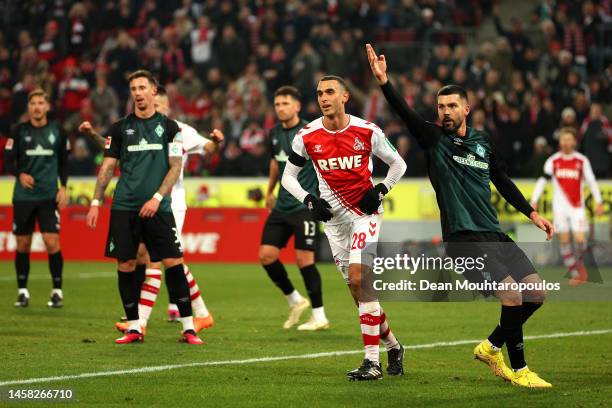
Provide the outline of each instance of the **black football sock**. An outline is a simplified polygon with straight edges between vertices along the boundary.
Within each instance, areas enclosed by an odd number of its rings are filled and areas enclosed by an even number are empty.
[[[524,348],[522,326],[522,306],[508,306],[502,305],[502,309],[500,321],[500,326],[503,333],[511,365],[514,370],[522,369],[526,366],[524,355]]]
[[[53,289],[62,289],[62,283],[63,261],[63,257],[61,251],[56,252],[56,253],[48,255],[48,260],[49,268],[52,279]]]
[[[263,266],[271,280],[275,283],[275,285],[281,289],[284,295],[288,295],[292,293],[295,289],[288,277],[286,270],[283,264],[277,259],[276,261],[268,265],[263,265]]]
[[[192,316],[192,310],[189,285],[185,273],[183,263],[166,269],[165,272],[165,281],[167,286],[170,302],[177,305],[178,310],[181,317],[187,317]]]
[[[118,271],[118,283],[121,300],[123,305],[126,317],[128,321],[139,320],[138,308],[138,304],[140,293],[140,289],[137,285],[136,273],[134,271],[130,272],[124,272]]]
[[[522,307],[522,325],[541,307],[543,303],[523,302]],[[504,334],[499,324],[493,331],[487,339],[495,346],[499,348],[503,347],[504,341]]]
[[[504,344],[504,335],[503,331],[500,326],[499,323],[488,337],[489,342],[494,346],[498,348],[502,348]]]
[[[320,275],[317,269],[315,264],[311,264],[300,269],[305,285],[306,289],[311,301],[312,308],[317,308],[323,306],[322,293],[322,284]]]
[[[15,266],[17,278],[18,288],[23,289],[27,288],[27,284],[30,270],[30,253],[26,252],[24,253],[16,252],[15,257]]]
[[[146,264],[137,264],[136,267],[134,274],[135,273],[137,277],[137,286],[140,288],[144,282],[146,277]]]
[[[522,323],[524,324],[543,304],[544,303],[527,302],[523,302],[522,307]]]

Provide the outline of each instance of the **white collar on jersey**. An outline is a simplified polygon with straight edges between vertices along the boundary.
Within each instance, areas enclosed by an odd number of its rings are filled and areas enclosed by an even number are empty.
[[[341,133],[342,132],[346,130],[351,124],[352,119],[352,115],[348,114],[349,118],[349,121],[347,125],[342,129],[335,131],[330,130],[325,127],[323,123],[323,117],[320,118],[321,122],[321,128],[327,132],[333,134]]]

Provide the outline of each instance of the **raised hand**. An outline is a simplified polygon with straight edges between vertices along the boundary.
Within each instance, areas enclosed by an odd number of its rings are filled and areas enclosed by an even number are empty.
[[[376,55],[376,54],[373,48],[370,44],[366,44],[366,51],[369,63],[373,74],[380,85],[385,84],[388,80],[386,72],[387,70],[387,65],[386,60],[384,55]]]

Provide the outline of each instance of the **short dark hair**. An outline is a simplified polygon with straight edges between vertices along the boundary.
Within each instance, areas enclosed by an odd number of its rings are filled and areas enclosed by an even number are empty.
[[[301,95],[299,91],[296,87],[287,85],[279,87],[276,91],[275,90],[274,97],[281,96],[289,96],[299,102],[301,99]]]
[[[157,87],[158,86],[158,82],[154,75],[149,71],[147,70],[141,69],[131,73],[127,78],[129,84],[133,80],[139,78],[146,78],[149,82],[152,85]]]
[[[28,93],[27,101],[30,102],[30,100],[34,97],[38,96],[43,97],[45,101],[49,103],[50,99],[48,93],[43,90],[44,89],[37,88]]]
[[[443,86],[443,87],[439,89],[437,93],[437,97],[445,95],[452,95],[457,94],[462,99],[467,100],[468,98],[467,91],[462,87],[458,85],[451,84],[449,85]]]
[[[345,80],[342,77],[334,75],[324,75],[319,81],[319,83],[323,81],[329,81],[333,80],[338,82],[345,90],[348,90],[348,87]]]
[[[163,96],[161,97],[167,96],[167,92],[164,86],[160,85],[157,85],[157,96]]]

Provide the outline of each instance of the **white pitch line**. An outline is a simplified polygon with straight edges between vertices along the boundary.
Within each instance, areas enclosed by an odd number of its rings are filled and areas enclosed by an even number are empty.
[[[116,277],[118,272],[107,272],[101,271],[99,272],[88,272],[76,274],[76,275],[64,273],[63,278],[66,279],[84,279],[99,278]],[[50,280],[50,274],[32,274],[28,276],[28,280]],[[0,276],[0,281],[13,281],[17,278],[12,275],[10,276]]]
[[[122,370],[95,372],[61,376],[34,378],[19,380],[10,380],[0,382],[0,386],[17,385],[61,381],[89,378],[136,374],[164,371],[182,368],[209,366],[234,365],[301,359],[309,359],[338,356],[363,353],[363,350],[346,350],[296,355],[256,358],[240,360],[229,360],[189,363],[169,365],[153,366]],[[557,338],[599,335],[612,333],[612,329],[602,329],[600,330],[582,331],[525,336],[524,340],[531,340]],[[404,349],[422,349],[440,347],[448,347],[469,344],[476,344],[483,340],[479,339],[477,340],[461,340],[446,342],[439,342],[415,345],[407,345]]]

